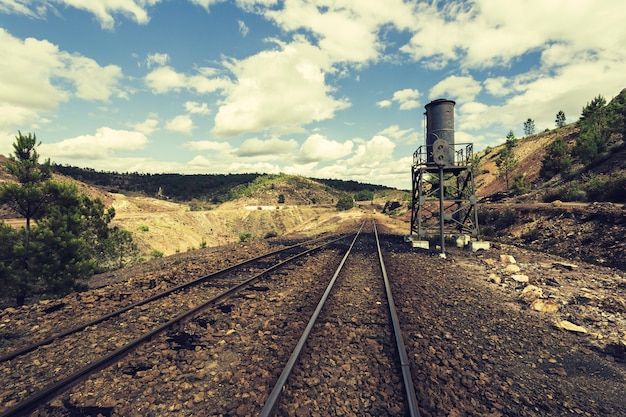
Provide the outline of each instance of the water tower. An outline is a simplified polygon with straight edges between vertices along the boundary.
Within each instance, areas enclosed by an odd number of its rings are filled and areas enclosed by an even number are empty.
[[[419,147],[414,153],[412,169],[412,193],[411,240],[416,247],[429,248],[430,243],[438,244],[442,255],[445,255],[445,240],[454,242],[459,248],[479,239],[479,232],[473,166],[473,144],[455,143],[454,134],[454,100],[440,99],[431,102],[425,106],[426,128],[425,145]]]

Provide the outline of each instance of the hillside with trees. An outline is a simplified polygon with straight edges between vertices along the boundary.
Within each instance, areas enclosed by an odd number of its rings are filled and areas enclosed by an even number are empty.
[[[609,102],[602,96],[595,97],[582,108],[580,117],[574,124],[564,125],[565,116],[562,111],[556,112],[555,128],[538,134],[530,134],[534,125],[531,118],[524,123],[526,137],[515,138],[511,129],[504,144],[478,153],[476,160],[478,194],[482,197],[514,197],[518,199],[550,202],[555,200],[588,202],[597,201],[626,202],[626,88]]]

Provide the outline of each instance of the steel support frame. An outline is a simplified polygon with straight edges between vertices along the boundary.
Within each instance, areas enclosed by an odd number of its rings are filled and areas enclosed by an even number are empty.
[[[478,220],[473,167],[471,163],[471,145],[468,154],[463,158],[458,159],[454,166],[441,166],[431,163],[421,156],[427,152],[421,148],[416,152],[412,172],[412,202],[411,235],[416,234],[420,240],[431,240],[437,237],[441,238],[442,253],[444,236],[467,235],[478,239],[480,235]]]

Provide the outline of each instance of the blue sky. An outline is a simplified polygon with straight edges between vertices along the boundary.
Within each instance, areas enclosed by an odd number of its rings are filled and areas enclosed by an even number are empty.
[[[283,173],[366,182],[410,189],[412,154],[424,141],[424,105],[438,97],[456,100],[456,143],[473,143],[476,150],[502,143],[510,128],[521,138],[525,119],[533,118],[538,131],[553,127],[556,113],[563,109],[569,123],[577,120],[584,105],[600,93],[609,100],[626,86],[626,4],[621,0],[517,0],[433,1],[365,0],[0,0],[0,154],[10,155],[17,131],[37,133],[41,156],[59,163],[117,172],[236,173]]]

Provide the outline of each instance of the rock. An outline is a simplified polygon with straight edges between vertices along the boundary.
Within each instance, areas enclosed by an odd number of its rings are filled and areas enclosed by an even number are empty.
[[[511,278],[518,283],[522,283],[521,284],[530,282],[529,281],[529,277],[527,275],[521,274],[515,274],[511,275]]]
[[[532,285],[527,285],[523,290],[520,296],[522,300],[530,303],[542,297],[543,294],[542,289],[536,286]]]
[[[562,267],[566,269],[571,270],[578,268],[578,266],[577,265],[564,262],[554,261],[552,265]]]
[[[488,281],[489,282],[497,284],[499,284],[501,283],[501,279],[497,274],[493,273],[492,272],[489,276]]]
[[[506,264],[515,264],[516,262],[515,258],[511,255],[504,255],[502,254],[501,253],[500,258],[501,263]]]
[[[558,328],[569,331],[579,333],[588,333],[586,329],[584,327],[580,326],[577,325],[566,320],[563,320],[554,324]]]
[[[532,310],[550,313],[553,313],[559,310],[559,305],[555,302],[551,300],[536,299],[531,303],[530,307]]]
[[[514,274],[521,271],[520,267],[514,264],[510,264],[505,268],[505,272],[509,274]]]

